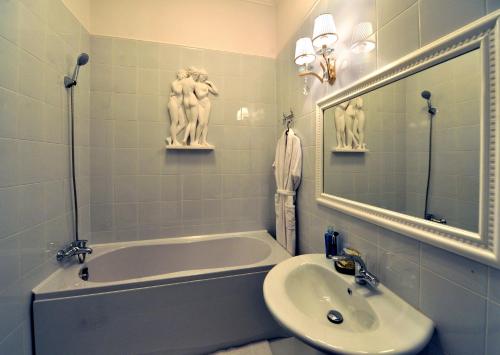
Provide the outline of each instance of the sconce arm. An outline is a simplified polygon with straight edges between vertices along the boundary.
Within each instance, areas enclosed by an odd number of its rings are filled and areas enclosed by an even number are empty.
[[[318,74],[314,72],[310,71],[306,71],[298,74],[300,77],[304,77],[310,75],[316,77],[322,84],[323,82],[323,78]]]

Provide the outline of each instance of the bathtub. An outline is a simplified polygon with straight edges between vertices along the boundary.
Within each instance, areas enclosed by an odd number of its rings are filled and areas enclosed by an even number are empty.
[[[92,245],[94,251],[82,265],[75,263],[61,268],[33,289],[33,323],[36,355],[121,354],[205,354],[213,351],[254,341],[287,335],[268,313],[262,294],[262,285],[267,272],[276,264],[290,257],[266,231],[247,232],[96,245]]]

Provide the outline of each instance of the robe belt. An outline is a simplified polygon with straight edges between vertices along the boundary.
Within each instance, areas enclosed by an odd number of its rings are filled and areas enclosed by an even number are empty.
[[[277,191],[276,192],[281,195],[290,196],[294,196],[296,195],[296,191],[292,191],[281,189],[277,189]]]

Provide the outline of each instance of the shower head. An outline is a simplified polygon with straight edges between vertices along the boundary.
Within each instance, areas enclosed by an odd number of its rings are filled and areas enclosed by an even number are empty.
[[[427,90],[423,90],[421,93],[422,99],[423,97],[426,101],[427,100],[428,109],[428,113],[432,116],[433,116],[437,113],[437,109],[434,107],[433,107],[430,99],[431,97],[431,92]]]
[[[82,66],[87,64],[89,60],[89,55],[86,53],[81,53],[78,57],[77,62],[77,66]]]
[[[429,100],[430,100],[431,95],[430,91],[426,90],[425,90],[421,92],[421,95],[424,99]]]
[[[88,63],[89,59],[89,55],[86,53],[81,53],[78,57],[76,63],[74,71],[72,77],[66,76],[65,76],[64,80],[64,84],[66,88],[70,88],[77,85],[77,79],[79,72],[80,67],[85,65]]]

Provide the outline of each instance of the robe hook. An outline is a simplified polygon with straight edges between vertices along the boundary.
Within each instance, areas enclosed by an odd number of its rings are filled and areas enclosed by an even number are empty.
[[[293,122],[294,118],[294,114],[292,110],[291,108],[289,114],[283,113],[283,123],[286,127],[287,129],[287,133],[290,128],[290,127]]]

